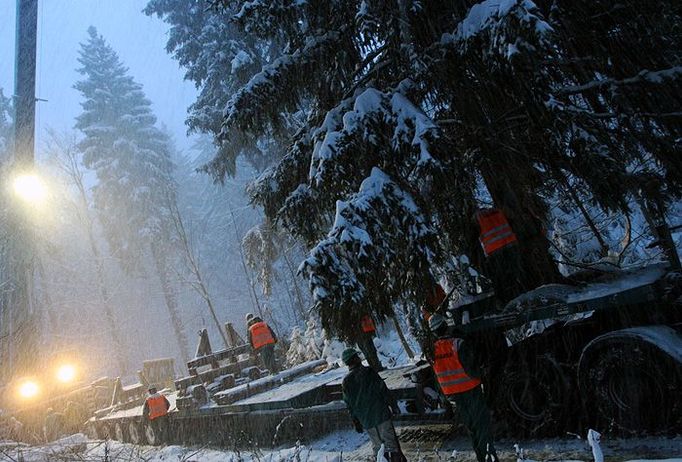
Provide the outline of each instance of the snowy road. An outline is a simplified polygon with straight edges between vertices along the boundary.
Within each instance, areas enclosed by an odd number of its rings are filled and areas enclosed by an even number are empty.
[[[169,446],[161,448],[88,440],[80,434],[45,446],[31,447],[20,446],[10,443],[0,443],[0,461],[18,461],[22,459],[26,462],[61,461],[108,461],[112,462],[135,461],[158,462],[162,461],[187,462],[291,461],[302,462],[362,461],[376,460],[366,436],[350,431],[336,433],[308,444],[272,450],[262,450],[255,448],[239,451],[194,447]],[[428,431],[407,427],[401,428],[399,432],[408,460],[413,461],[440,461],[467,462],[476,460],[465,437],[449,437],[447,426],[433,427]],[[517,461],[516,445],[523,450],[524,461],[593,461],[592,452],[585,439],[574,438],[521,441],[502,440],[498,444],[500,459],[507,462]],[[647,438],[610,440],[603,436],[601,446],[607,462],[650,460],[682,462],[682,438]]]

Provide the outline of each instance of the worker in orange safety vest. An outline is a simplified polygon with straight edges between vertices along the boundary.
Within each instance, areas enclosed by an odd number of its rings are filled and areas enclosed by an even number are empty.
[[[260,358],[265,368],[272,374],[278,373],[278,367],[275,355],[274,347],[277,342],[277,338],[273,330],[259,317],[249,313],[246,317],[249,343]]]
[[[157,444],[164,441],[168,423],[167,420],[168,411],[170,407],[170,403],[166,397],[158,392],[156,387],[150,386],[148,390],[149,395],[146,399],[143,408],[143,416],[145,420],[149,420],[152,427],[156,435],[158,435],[158,441],[154,442]]]
[[[474,353],[471,349],[467,350],[466,342],[462,339],[450,336],[445,318],[439,314],[434,314],[429,320],[429,328],[437,337],[433,347],[434,356],[432,362],[434,373],[442,392],[454,407],[456,412],[471,434],[474,451],[479,462],[497,462],[498,458],[495,451],[491,428],[490,415],[484,398]]]
[[[360,331],[356,340],[356,344],[363,354],[368,363],[369,366],[377,372],[384,370],[384,368],[379,358],[374,342],[374,338],[376,335],[376,327],[372,318],[368,313],[360,319]]]
[[[493,284],[497,296],[504,304],[517,296],[524,290],[521,281],[521,257],[517,237],[503,212],[495,208],[487,208],[476,211],[475,217],[480,229],[479,239],[485,258],[484,271]]]
[[[437,312],[441,304],[447,296],[442,286],[438,283],[434,282],[432,286],[426,292],[425,302],[422,308],[422,317],[427,323],[433,313]]]

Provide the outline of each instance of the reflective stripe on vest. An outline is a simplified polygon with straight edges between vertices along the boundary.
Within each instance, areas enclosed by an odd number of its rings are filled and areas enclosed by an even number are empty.
[[[149,420],[154,420],[157,418],[164,416],[168,413],[166,406],[166,402],[163,396],[159,394],[155,394],[147,398],[146,402],[148,406],[149,412],[148,416]]]
[[[485,255],[488,256],[506,246],[517,242],[517,238],[503,213],[499,210],[495,209],[489,209],[476,212],[476,217],[480,227],[480,235],[479,239],[484,251]]]
[[[467,375],[459,359],[457,348],[459,343],[459,339],[438,339],[434,345],[434,354],[435,358],[433,368],[435,375],[442,390],[445,395],[451,395],[466,392],[480,385],[480,380]]]
[[[249,331],[251,335],[251,339],[252,347],[257,350],[264,346],[275,343],[275,340],[271,333],[269,328],[265,322],[261,321],[256,323],[249,327]]]
[[[365,333],[374,333],[376,330],[375,325],[372,319],[369,315],[365,315],[361,320],[361,324],[362,330]]]

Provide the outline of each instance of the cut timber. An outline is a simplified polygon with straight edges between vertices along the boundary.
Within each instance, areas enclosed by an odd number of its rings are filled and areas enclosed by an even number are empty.
[[[223,405],[232,403],[280,386],[306,374],[311,373],[316,369],[327,364],[325,360],[318,360],[305,363],[272,376],[265,377],[218,393],[214,395],[214,400],[219,404]]]

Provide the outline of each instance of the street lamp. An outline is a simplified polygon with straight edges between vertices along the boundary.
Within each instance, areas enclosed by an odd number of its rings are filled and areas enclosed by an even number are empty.
[[[40,203],[45,200],[47,194],[47,190],[43,181],[35,174],[20,174],[14,178],[13,184],[13,188],[16,195],[27,203],[34,204]]]

